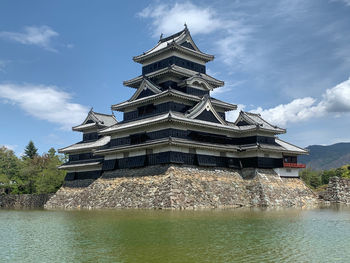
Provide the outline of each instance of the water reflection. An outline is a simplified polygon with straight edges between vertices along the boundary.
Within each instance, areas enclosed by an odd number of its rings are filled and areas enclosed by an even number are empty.
[[[192,211],[150,210],[62,211],[0,211],[0,261],[23,262],[336,262],[339,258],[341,262],[350,262],[350,253],[348,249],[350,244],[350,209],[346,207],[323,207],[309,210],[293,209],[264,210],[256,209],[214,210]]]

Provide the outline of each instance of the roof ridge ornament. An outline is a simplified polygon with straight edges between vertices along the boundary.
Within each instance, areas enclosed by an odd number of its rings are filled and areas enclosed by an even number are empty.
[[[161,33],[160,36],[160,40],[164,39],[163,38],[163,33]]]

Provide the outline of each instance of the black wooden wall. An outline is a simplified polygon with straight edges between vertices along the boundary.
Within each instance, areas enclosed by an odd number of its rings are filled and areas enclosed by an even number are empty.
[[[104,161],[103,170],[109,170],[142,167],[152,165],[167,164],[171,163],[193,165],[208,167],[227,167],[239,169],[242,168],[274,168],[283,167],[283,159],[281,158],[258,157],[240,158],[235,158],[220,156],[204,155],[200,154],[186,153],[169,151],[160,153],[130,157]]]
[[[172,56],[142,67],[142,75],[147,74],[167,67],[174,64],[181,67],[195,71],[201,73],[206,73],[206,66],[184,59],[176,56]]]
[[[253,136],[237,138],[227,137],[227,136],[197,131],[187,130],[173,129],[169,128],[151,132],[146,132],[135,134],[125,137],[113,139],[109,142],[108,148],[111,148],[123,145],[127,145],[136,144],[163,138],[171,137],[178,138],[187,139],[195,141],[211,143],[219,144],[240,145],[261,143],[277,145],[274,137],[260,136]]]

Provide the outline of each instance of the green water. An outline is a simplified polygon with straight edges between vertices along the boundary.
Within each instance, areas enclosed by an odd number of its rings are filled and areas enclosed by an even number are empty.
[[[0,262],[350,262],[350,209],[333,207],[307,210],[292,209],[274,210],[242,210],[174,211],[152,210],[81,211],[0,210]]]

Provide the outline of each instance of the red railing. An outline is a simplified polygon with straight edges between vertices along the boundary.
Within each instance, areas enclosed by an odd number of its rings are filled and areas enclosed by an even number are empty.
[[[288,163],[284,162],[283,165],[283,167],[290,168],[306,168],[306,164],[294,163]]]

